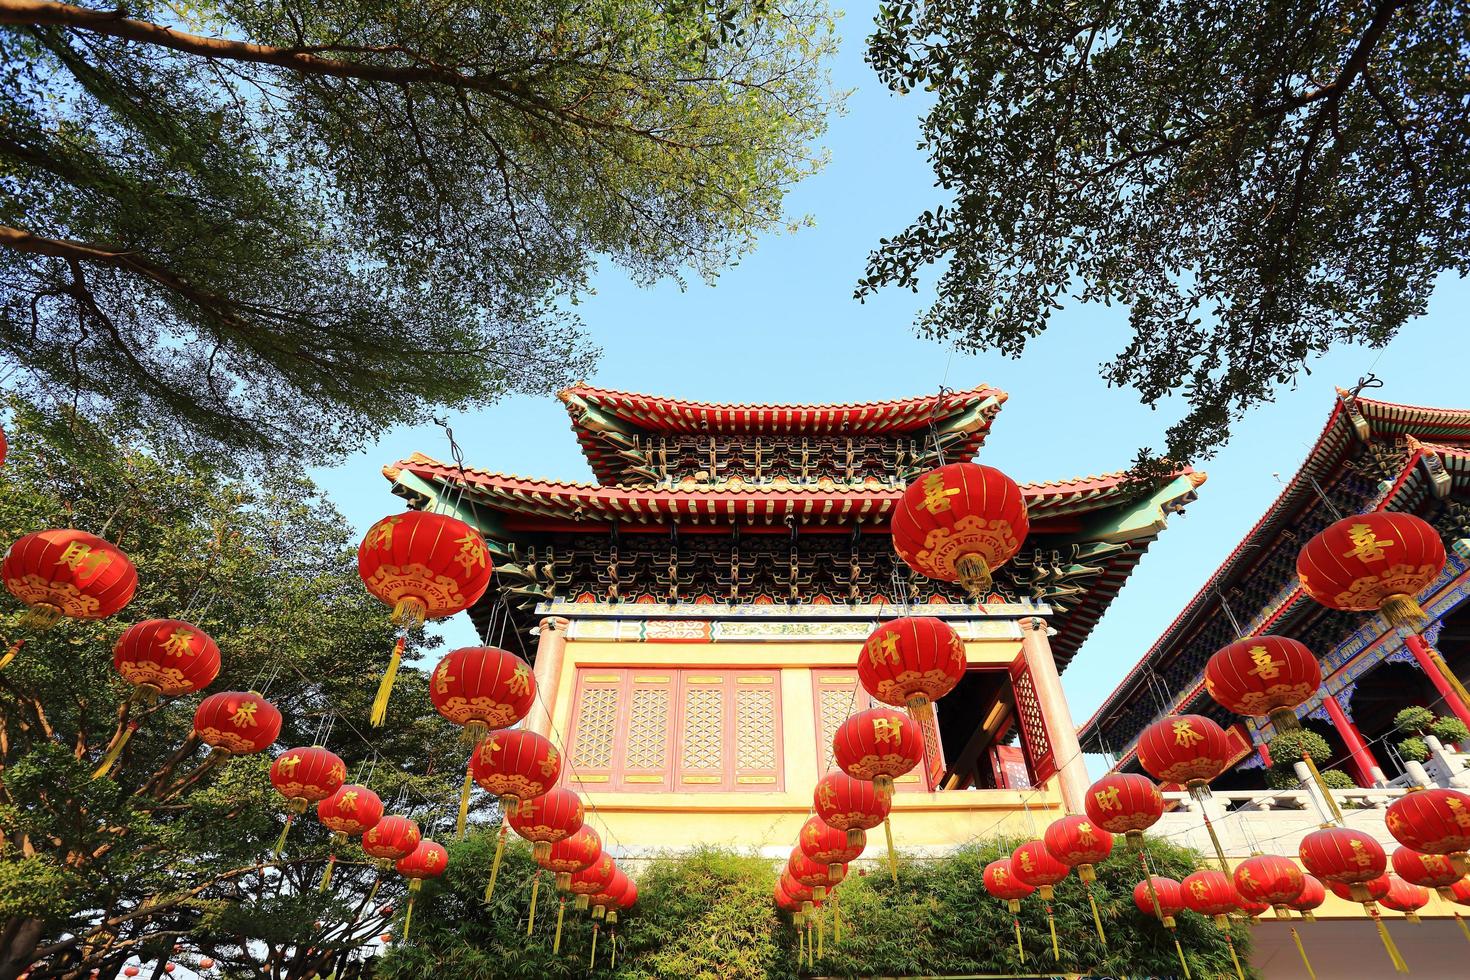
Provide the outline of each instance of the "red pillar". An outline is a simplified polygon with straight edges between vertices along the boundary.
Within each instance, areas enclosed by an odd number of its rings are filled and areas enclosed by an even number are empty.
[[[1430,650],[1428,642],[1421,635],[1412,635],[1405,638],[1404,645],[1414,656],[1419,666],[1429,678],[1445,704],[1461,721],[1470,727],[1470,707],[1467,707],[1449,682],[1441,673]]]
[[[1360,786],[1369,787],[1376,786],[1381,770],[1377,762],[1356,726],[1347,718],[1335,696],[1329,694],[1323,698],[1323,705],[1351,755],[1352,767],[1355,771],[1354,776]]]

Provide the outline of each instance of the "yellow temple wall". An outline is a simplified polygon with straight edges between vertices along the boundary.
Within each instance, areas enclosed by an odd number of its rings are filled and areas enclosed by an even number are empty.
[[[567,639],[551,714],[554,737],[560,742],[572,732],[579,669],[758,669],[779,671],[783,787],[769,792],[688,790],[677,792],[609,792],[594,782],[580,783],[574,766],[569,766],[567,783],[588,799],[589,822],[607,831],[608,840],[629,849],[682,849],[705,845],[754,849],[789,848],[812,811],[812,795],[822,762],[817,753],[818,710],[812,676],[823,669],[853,668],[862,644],[853,641],[665,642]],[[980,837],[1027,834],[1060,814],[1060,801],[1054,782],[1042,791],[985,790],[895,794],[891,822],[896,846],[900,849],[947,849]],[[1021,653],[1020,639],[967,641],[967,660],[972,667],[1007,668]],[[883,833],[878,829],[869,832],[869,859],[883,854]],[[916,783],[917,772],[903,778]]]

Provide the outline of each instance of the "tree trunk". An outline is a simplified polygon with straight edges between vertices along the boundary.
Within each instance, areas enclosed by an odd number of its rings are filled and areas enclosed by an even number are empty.
[[[44,925],[41,919],[16,917],[7,921],[3,934],[3,943],[0,947],[0,980],[14,980],[31,964],[34,952],[41,938]]]

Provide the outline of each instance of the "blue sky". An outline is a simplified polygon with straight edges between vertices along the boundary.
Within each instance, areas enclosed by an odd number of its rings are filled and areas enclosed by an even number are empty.
[[[891,290],[861,306],[850,297],[870,247],[940,199],[925,158],[916,148],[920,100],[888,94],[861,60],[869,14],[849,14],[833,78],[839,87],[854,89],[846,115],[833,120],[826,142],[832,153],[828,168],[793,190],[788,210],[815,218],[815,227],[764,237],[757,250],[710,287],[694,280],[683,292],[673,282],[641,290],[615,269],[603,272],[578,312],[605,354],[590,381],[603,386],[714,401],[819,402],[883,399],[988,383],[1010,392],[981,458],[1025,482],[1125,469],[1141,444],[1157,447],[1178,409],[1149,410],[1128,390],[1108,390],[1097,372],[1127,341],[1126,310],[1073,303],[1057,313],[1044,336],[1030,344],[1023,359],[962,355],[915,337],[911,322],[932,296]],[[1342,348],[1312,365],[1312,375],[1237,426],[1232,443],[1204,467],[1210,476],[1197,503],[1173,520],[1063,678],[1076,722],[1082,723],[1261,514],[1299,463],[1329,415],[1335,385],[1348,387],[1370,369],[1386,382],[1374,397],[1430,406],[1470,407],[1465,381],[1470,286],[1447,276],[1439,285],[1427,316],[1410,324],[1386,350]],[[512,398],[487,410],[450,418],[468,463],[521,475],[590,479],[561,403],[548,398]],[[448,445],[436,426],[398,429],[338,467],[312,474],[360,531],[397,505],[379,469],[415,450],[448,460]],[[466,617],[460,615],[443,632],[451,643],[474,641]]]

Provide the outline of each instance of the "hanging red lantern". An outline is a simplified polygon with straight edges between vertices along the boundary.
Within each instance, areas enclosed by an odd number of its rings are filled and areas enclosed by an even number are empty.
[[[863,830],[845,831],[828,825],[817,815],[808,819],[801,830],[798,843],[805,855],[812,861],[828,864],[830,871],[834,865],[845,865],[859,858],[866,847],[866,835]]]
[[[1149,881],[1139,881],[1133,891],[1133,898],[1136,908],[1145,915],[1158,918],[1168,929],[1174,929],[1176,924],[1175,918],[1185,909],[1182,884],[1177,880],[1161,876],[1152,876]],[[1152,883],[1152,895],[1149,888],[1150,880]]]
[[[1315,921],[1314,911],[1325,902],[1326,890],[1322,881],[1313,875],[1309,874],[1303,874],[1303,889],[1298,898],[1288,903],[1290,909],[1299,913],[1305,921]]]
[[[1070,867],[1075,867],[1086,892],[1100,942],[1106,947],[1107,939],[1092,889],[1096,876],[1094,865],[1106,859],[1112,851],[1113,835],[1093,824],[1089,817],[1078,815],[1067,815],[1052,822],[1044,833],[1043,842],[1047,851],[1054,859]]]
[[[852,831],[864,831],[882,824],[889,811],[889,802],[879,797],[872,783],[855,779],[843,773],[832,772],[824,776],[818,781],[814,794],[814,802],[818,817],[829,826],[846,832],[849,845],[855,845],[859,839]]]
[[[199,705],[195,713],[193,731],[200,741],[210,746],[214,752],[224,756],[256,754],[271,746],[279,736],[282,724],[282,714],[258,692],[225,691],[208,696]]]
[[[953,628],[941,620],[931,617],[902,617],[881,624],[869,635],[857,660],[858,678],[864,689],[879,702],[909,709],[917,720],[932,713],[931,703],[949,693],[964,676],[967,664],[964,644]]]
[[[1241,912],[1248,917],[1253,919],[1258,917],[1270,910],[1270,906],[1266,904],[1250,901],[1240,897],[1237,904]]]
[[[424,880],[441,876],[447,868],[448,854],[442,845],[426,838],[420,840],[414,851],[396,862],[395,869],[401,875],[409,879],[409,895],[403,927],[400,936],[401,941],[408,939],[414,906]]]
[[[1218,777],[1230,761],[1231,751],[1228,739],[1223,729],[1209,718],[1199,715],[1173,715],[1149,725],[1139,736],[1136,752],[1140,766],[1161,782],[1185,784],[1196,796],[1205,789],[1210,781]]]
[[[364,852],[374,859],[394,862],[411,854],[416,850],[422,839],[420,828],[412,819],[397,815],[386,815],[364,833],[361,845]]]
[[[541,867],[554,873],[558,890],[563,893],[559,900],[557,922],[553,953],[559,953],[566,901],[565,894],[570,893],[573,876],[597,864],[602,856],[601,838],[593,828],[585,825],[568,838],[552,845],[549,854],[543,859],[537,860]]]
[[[1466,853],[1470,848],[1470,795],[1453,789],[1434,788],[1412,791],[1394,801],[1387,809],[1385,820],[1388,830],[1401,844],[1427,854],[1447,855],[1456,869],[1463,874],[1470,872],[1470,862]]]
[[[1299,897],[1305,886],[1304,875],[1296,863],[1286,858],[1274,855],[1256,854],[1239,863],[1234,872],[1234,883],[1237,891],[1248,900],[1274,906],[1279,917],[1286,917],[1290,903]]]
[[[1219,930],[1228,932],[1229,926],[1227,916],[1238,909],[1239,896],[1230,878],[1220,870],[1205,869],[1192,873],[1181,882],[1181,897],[1187,909],[1211,918]],[[1152,914],[1151,900],[1145,914]]]
[[[1408,968],[1379,913],[1375,902],[1387,892],[1387,883],[1376,881],[1383,877],[1387,864],[1387,857],[1381,845],[1371,836],[1360,831],[1343,827],[1326,826],[1305,836],[1299,845],[1299,856],[1302,864],[1309,873],[1323,880],[1333,892],[1349,900],[1361,903],[1372,919],[1394,967],[1398,972],[1407,972]]]
[[[921,475],[909,484],[895,507],[891,526],[896,552],[912,569],[927,577],[961,584],[976,599],[991,591],[991,575],[1018,553],[1030,529],[1026,503],[1017,484],[996,468],[965,462],[942,466]]]
[[[1380,900],[1385,907],[1401,913],[1411,922],[1420,922],[1418,911],[1426,906],[1429,900],[1429,893],[1427,889],[1392,875],[1388,875],[1389,887],[1387,894]]]
[[[441,659],[430,678],[430,696],[436,710],[452,723],[463,726],[471,744],[478,743],[490,730],[508,728],[523,719],[530,710],[536,695],[535,680],[530,667],[523,659],[505,650],[494,647],[479,646],[456,649]]]
[[[378,795],[364,786],[356,784],[343,784],[333,794],[317,803],[318,820],[333,833],[333,848],[329,853],[328,861],[319,889],[324,891],[329,887],[336,859],[335,845],[345,844],[349,837],[360,836],[378,824],[383,817],[384,807]]]
[[[283,850],[286,838],[295,816],[305,812],[309,805],[329,797],[343,785],[346,779],[346,768],[340,757],[320,746],[288,749],[272,763],[269,778],[275,788],[288,802],[287,821],[272,853],[278,857]]]
[[[1087,793],[1085,804],[1087,815],[1095,825],[1115,834],[1124,834],[1130,847],[1141,852],[1143,831],[1154,825],[1162,816],[1164,803],[1162,795],[1153,781],[1144,776],[1130,773],[1110,773],[1092,784]]]
[[[533,844],[532,857],[539,862],[549,855],[553,845],[572,836],[584,825],[584,806],[575,792],[556,786],[539,797],[521,800],[516,808],[509,811],[508,819],[511,827],[523,838]]]
[[[132,598],[137,586],[137,571],[125,553],[103,538],[73,529],[52,529],[24,535],[13,543],[0,560],[0,575],[9,591],[29,608],[20,626],[39,631],[51,627],[62,618],[93,619],[107,618],[124,608]],[[17,639],[0,658],[0,669],[7,665],[19,652],[25,642]]]
[[[1406,881],[1423,887],[1436,889],[1443,900],[1452,901],[1450,887],[1464,876],[1445,855],[1422,853],[1405,846],[1400,846],[1393,851],[1390,858],[1394,872]]]
[[[421,511],[410,511],[381,519],[369,531],[358,549],[358,571],[369,593],[393,608],[391,620],[405,630],[422,625],[427,619],[448,616],[469,608],[486,592],[494,567],[482,536],[467,524],[450,516]],[[401,632],[373,704],[371,723],[378,727],[386,719],[386,706],[406,642]]]
[[[1022,844],[1012,853],[1010,866],[1012,874],[1026,884],[1037,888],[1044,905],[1051,937],[1054,960],[1060,958],[1059,947],[1051,902],[1054,896],[1054,886],[1064,880],[1070,872],[1070,866],[1054,858],[1040,838]]]
[[[1026,962],[1019,917],[1021,900],[1032,894],[1036,890],[1013,874],[1010,858],[1001,858],[987,864],[982,874],[982,883],[988,894],[998,899],[1004,900],[1013,917],[1013,926],[1018,953],[1022,962]]]
[[[125,976],[130,977],[135,977],[139,975],[140,969],[135,966],[128,966],[123,971]]]
[[[1321,668],[1316,656],[1303,644],[1287,637],[1264,635],[1243,638],[1220,649],[1208,661],[1205,672],[1206,690],[1215,701],[1230,711],[1247,716],[1269,715],[1278,729],[1298,728],[1294,710],[1309,699],[1321,686]]]
[[[497,847],[485,896],[487,902],[492,898],[503,854],[507,832],[506,816],[518,806],[521,800],[539,797],[554,787],[561,775],[561,760],[558,752],[549,740],[533,732],[518,730],[497,731],[482,740],[471,757],[469,773],[481,787],[499,798],[503,814],[498,836]],[[467,792],[461,803],[461,822],[467,809]]]
[[[589,963],[589,970],[595,969],[597,944],[601,922],[607,918],[608,908],[617,908],[617,903],[630,885],[630,881],[621,869],[615,869],[612,878],[602,890],[589,896],[588,902],[591,907],[591,917],[593,921],[593,933]]]
[[[1330,608],[1347,611],[1380,611],[1394,627],[1418,627],[1428,620],[1416,597],[1434,583],[1446,564],[1446,550],[1438,532],[1424,520],[1408,514],[1378,511],[1339,519],[1306,543],[1297,558],[1297,571],[1302,589],[1319,603]]]
[[[213,968],[214,964],[214,959],[206,957],[199,961],[199,968],[203,970],[208,970]]]
[[[575,897],[574,905],[577,910],[586,910],[589,906],[590,897],[604,890],[612,880],[615,870],[615,861],[603,851],[595,861],[583,869],[571,875],[568,888]]]
[[[901,712],[888,708],[872,708],[852,715],[839,727],[834,738],[834,758],[838,767],[853,778],[871,781],[880,796],[892,796],[895,778],[906,774],[922,761],[924,752],[923,737],[919,724]]]
[[[818,862],[808,858],[799,846],[791,851],[787,865],[787,874],[801,884],[813,889],[814,899],[818,903],[825,901],[829,889],[833,889],[845,879],[848,870],[846,864],[838,864],[834,873],[833,866],[826,862]]]

